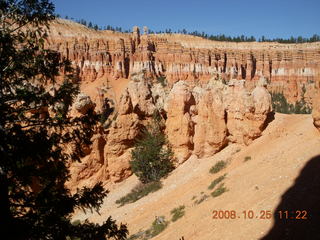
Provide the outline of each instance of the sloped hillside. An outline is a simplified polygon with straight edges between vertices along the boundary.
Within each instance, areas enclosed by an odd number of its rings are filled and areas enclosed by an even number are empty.
[[[274,212],[283,206],[299,207],[301,209],[288,209],[293,211],[300,210],[307,210],[307,217],[310,217],[317,208],[315,203],[320,200],[319,191],[315,189],[317,182],[307,181],[302,181],[308,170],[310,179],[314,179],[312,174],[318,169],[314,167],[310,170],[310,166],[320,166],[320,133],[313,125],[311,115],[293,115],[275,114],[275,120],[271,122],[260,138],[254,140],[252,144],[246,147],[238,145],[230,145],[210,158],[198,159],[193,156],[163,181],[163,188],[133,203],[118,207],[115,201],[130,191],[138,182],[135,175],[116,185],[106,200],[100,212],[101,215],[88,213],[84,214],[80,212],[73,218],[83,220],[87,218],[96,222],[102,222],[110,215],[119,221],[127,223],[131,234],[147,230],[157,216],[163,216],[170,222],[167,228],[153,239],[179,239],[183,237],[187,240],[192,239],[237,239],[242,240],[259,239],[268,234],[272,228],[276,230],[274,215],[269,219],[268,211]],[[207,189],[211,182],[226,173],[226,178],[222,181],[227,191],[215,198],[210,195],[218,186],[211,190]],[[234,210],[237,214],[235,219],[213,219],[213,210]],[[185,216],[172,223],[170,211],[179,206],[185,206]],[[310,220],[292,220],[288,233],[293,232],[301,226],[308,227]],[[227,162],[227,167],[215,174],[209,173],[210,168],[216,163],[222,160]],[[290,198],[293,202],[296,195],[301,197],[296,205],[290,205]],[[208,196],[202,203],[198,202],[204,195]],[[297,190],[297,194],[288,195],[293,189]],[[250,209],[254,214],[253,218],[249,220],[251,216]],[[280,231],[287,231],[282,225]],[[283,238],[271,238],[269,234],[269,239],[285,239]],[[306,191],[299,195],[299,190]]]

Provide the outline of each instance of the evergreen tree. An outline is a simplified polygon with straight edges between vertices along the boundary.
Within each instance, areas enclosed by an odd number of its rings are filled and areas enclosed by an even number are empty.
[[[73,194],[64,186],[70,175],[68,167],[72,161],[79,160],[82,153],[82,146],[89,143],[98,118],[92,111],[81,117],[71,117],[68,113],[73,100],[78,93],[79,87],[75,80],[69,60],[63,58],[56,52],[45,48],[44,44],[47,36],[46,32],[50,21],[54,19],[54,6],[49,0],[7,0],[0,2],[0,138],[0,229],[2,238],[18,240],[23,239],[51,239],[55,240],[66,239],[103,239],[108,238],[125,239],[127,232],[126,226],[122,224],[118,227],[113,219],[109,218],[101,225],[91,223],[87,221],[77,224],[71,224],[71,217],[76,209],[88,209],[98,211],[107,193],[99,182],[92,188],[83,187]],[[64,72],[64,82],[56,81],[59,72]],[[73,151],[67,151],[66,146],[73,146]]]
[[[132,160],[130,163],[133,174],[134,173],[137,175],[141,182],[146,183],[159,180],[173,170],[173,152],[170,146],[167,141],[166,137],[162,131],[161,122],[161,118],[159,114],[155,113],[153,117],[153,122],[147,128],[142,131],[141,138],[137,141],[134,149],[132,152]]]

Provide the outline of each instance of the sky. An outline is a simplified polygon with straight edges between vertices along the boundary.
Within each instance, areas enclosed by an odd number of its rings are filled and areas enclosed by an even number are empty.
[[[135,25],[141,27],[145,26],[154,31],[169,29],[176,31],[180,29],[186,29],[189,31],[203,31],[209,34],[224,34],[230,36],[237,36],[241,35],[250,36],[252,35],[258,38],[264,35],[268,38],[288,38],[291,36],[297,37],[298,36],[309,37],[315,34],[320,35],[320,0],[206,0],[108,0],[52,0],[56,8],[56,13],[63,17],[68,16],[77,19],[84,19],[102,27],[108,25],[115,27],[121,27],[125,30],[130,29]]]

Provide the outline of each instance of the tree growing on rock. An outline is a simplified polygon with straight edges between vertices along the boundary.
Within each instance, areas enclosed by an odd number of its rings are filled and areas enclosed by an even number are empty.
[[[126,225],[117,226],[114,220],[110,218],[100,225],[86,221],[76,224],[72,224],[72,215],[76,209],[88,209],[98,211],[107,192],[99,182],[92,188],[85,187],[72,194],[64,185],[70,176],[68,167],[72,161],[79,160],[82,152],[81,146],[88,144],[98,117],[93,111],[88,111],[80,117],[71,117],[68,113],[74,99],[80,90],[75,82],[70,62],[66,59],[62,59],[58,53],[45,48],[46,32],[50,22],[54,17],[54,5],[48,0],[5,0],[0,2],[0,143],[0,230],[3,236],[13,239],[101,239],[109,238],[125,239],[127,234]],[[64,72],[64,80],[56,82],[59,72]],[[65,146],[73,146],[72,151],[67,151]]]
[[[153,117],[151,124],[146,127],[142,132],[140,137],[137,141],[134,149],[131,154],[132,156],[132,160],[130,163],[132,171],[139,178],[142,183],[146,183],[159,180],[163,177],[167,176],[174,168],[173,163],[173,152],[167,140],[165,135],[162,130],[163,129],[162,122],[160,114],[156,112]]]

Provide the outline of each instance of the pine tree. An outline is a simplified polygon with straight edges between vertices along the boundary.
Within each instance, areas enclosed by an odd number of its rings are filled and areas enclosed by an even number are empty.
[[[92,111],[81,117],[71,117],[68,113],[75,97],[79,91],[79,87],[74,77],[69,61],[61,57],[59,53],[45,48],[46,32],[50,22],[54,17],[54,6],[49,0],[7,0],[0,2],[0,138],[0,230],[2,238],[19,240],[24,239],[103,239],[108,238],[125,239],[127,232],[126,226],[122,224],[118,227],[113,219],[109,218],[101,225],[91,223],[87,221],[77,224],[71,224],[71,217],[76,209],[88,209],[98,211],[107,193],[99,182],[92,188],[84,187],[73,194],[64,186],[70,175],[68,167],[72,161],[80,160],[83,144],[89,144],[98,118]],[[55,81],[60,72],[64,72],[64,82]],[[73,151],[67,151],[65,146],[73,146]]]
[[[142,131],[141,138],[137,141],[134,149],[132,152],[132,160],[130,163],[132,172],[136,174],[142,183],[146,183],[159,180],[173,170],[173,152],[161,128],[161,119],[159,114],[155,113],[153,117],[153,121],[147,128]]]

